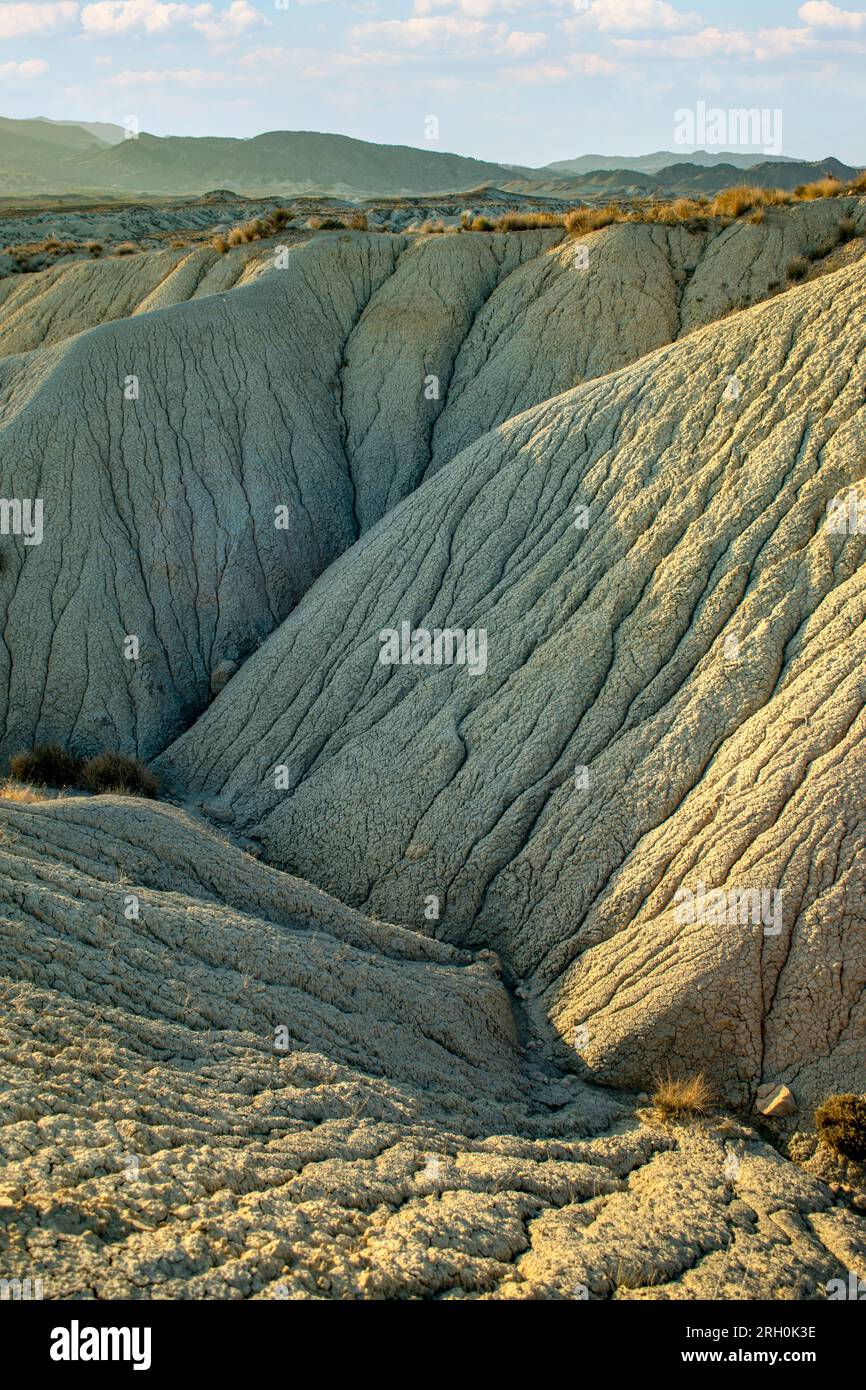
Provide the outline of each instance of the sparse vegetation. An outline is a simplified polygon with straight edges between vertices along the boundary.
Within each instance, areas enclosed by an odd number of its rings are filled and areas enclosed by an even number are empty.
[[[713,1102],[713,1095],[709,1084],[703,1073],[679,1076],[669,1072],[655,1079],[652,1103],[657,1114],[665,1120],[691,1118],[706,1114]]]
[[[612,205],[608,207],[596,209],[590,208],[575,209],[565,214],[563,221],[564,228],[570,236],[577,236],[593,230],[597,230],[625,219],[625,215],[618,206]]]
[[[562,214],[545,213],[531,213],[509,212],[494,220],[493,224],[495,231],[508,232],[560,227],[564,224]]]
[[[115,752],[105,752],[87,760],[83,767],[82,780],[87,790],[96,793],[122,793],[154,797],[159,789],[159,780],[140,760]]]
[[[137,245],[131,242],[124,242],[117,245],[112,253],[116,256],[125,256],[135,254],[141,249]]]
[[[489,232],[494,230],[494,222],[488,218],[481,216],[477,216],[464,212],[461,216],[459,230],[469,232]]]
[[[819,1140],[838,1156],[857,1161],[866,1161],[866,1096],[850,1093],[830,1095],[815,1111],[815,1125]]]
[[[23,783],[14,778],[10,777],[0,781],[0,799],[11,800],[26,803],[38,801],[40,797],[28,783]]]
[[[804,280],[808,274],[810,266],[808,260],[802,256],[797,256],[788,263],[787,270],[788,281],[797,282]]]
[[[799,200],[812,200],[827,197],[834,197],[848,190],[847,186],[835,177],[830,176],[799,186],[795,190],[795,198]]]
[[[263,217],[253,218],[239,224],[227,231],[221,231],[212,235],[210,245],[222,255],[233,248],[278,235],[295,218],[295,214],[285,208],[276,208]]]
[[[21,783],[29,783],[60,788],[79,785],[83,774],[83,761],[79,756],[56,743],[37,745],[31,750],[19,752],[10,759],[9,768],[11,777]]]
[[[364,231],[368,231],[368,219],[366,214],[356,210],[350,217],[347,224],[350,230]]]
[[[760,206],[765,205],[766,197],[766,190],[754,186],[742,185],[723,190],[716,195],[711,206],[713,215],[720,216],[728,216],[736,218]]]
[[[103,752],[86,760],[55,742],[17,753],[9,761],[9,780],[3,785],[8,789],[1,794],[23,800],[37,799],[31,787],[78,788],[94,792],[117,792],[152,797],[159,791],[159,780],[140,760],[115,752]]]
[[[809,249],[806,253],[806,258],[811,262],[816,262],[825,258],[832,253],[837,243],[835,241],[823,244]]]
[[[326,231],[329,230],[345,230],[346,225],[343,220],[332,215],[326,215],[311,218],[308,223],[309,229]]]

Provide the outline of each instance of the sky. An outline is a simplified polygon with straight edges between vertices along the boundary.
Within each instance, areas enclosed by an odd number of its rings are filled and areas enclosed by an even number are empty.
[[[161,0],[33,0],[0,0],[0,115],[125,123],[130,116],[149,133],[248,137],[275,128],[330,131],[368,140],[452,151],[490,160],[536,166],[586,153],[633,155],[661,149],[734,148],[816,159],[832,154],[859,167],[866,162],[866,11],[820,0],[694,0],[694,4],[654,0],[208,0],[193,4]],[[760,111],[773,140],[766,146],[727,113],[745,109]],[[725,114],[721,123],[701,129],[700,110]],[[684,111],[694,116],[694,143]]]

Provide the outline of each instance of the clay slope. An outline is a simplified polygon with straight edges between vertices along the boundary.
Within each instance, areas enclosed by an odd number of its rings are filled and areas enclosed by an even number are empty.
[[[824,1297],[828,1280],[862,1271],[857,1216],[831,1208],[830,1194],[734,1121],[660,1129],[604,1093],[522,1063],[509,1001],[490,960],[363,917],[308,886],[255,862],[179,812],[123,799],[102,799],[0,806],[0,902],[3,1089],[0,1099],[4,1279],[40,1279],[45,1298],[579,1298]]]
[[[151,757],[191,723],[207,703],[215,670],[242,660],[277,626],[324,568],[415,487],[486,430],[582,380],[616,370],[738,304],[766,293],[790,253],[829,235],[857,200],[827,200],[760,227],[737,223],[716,235],[625,224],[561,245],[558,231],[420,238],[328,233],[295,246],[278,269],[271,250],[213,260],[213,251],[167,252],[53,271],[6,290],[0,310],[13,343],[46,347],[0,360],[0,436],[6,497],[44,499],[45,534],[41,546],[4,536],[0,572],[2,757],[36,740],[59,739],[87,752],[110,746]],[[121,308],[132,316],[82,332]]]
[[[212,800],[278,864],[389,920],[418,925],[429,894],[441,899],[440,935],[458,943],[493,945],[531,986],[540,1024],[549,1023],[572,1059],[576,1025],[581,1056],[599,1079],[635,1085],[667,1065],[708,1069],[730,1100],[743,1101],[760,1080],[786,1079],[806,1105],[829,1089],[861,1089],[866,1048],[863,852],[864,536],[828,530],[827,503],[854,487],[862,499],[865,429],[866,268],[861,262],[651,354],[636,364],[521,414],[462,452],[337,561],[210,709],[160,762],[175,783]],[[485,628],[488,666],[381,665],[381,634],[406,622],[411,629]],[[703,888],[735,895],[685,921],[677,890]],[[575,526],[576,507],[588,508],[588,529]]]
[[[222,256],[210,246],[193,249],[167,249],[97,261],[79,260],[64,262],[39,273],[10,277],[0,282],[0,330],[3,356],[10,356],[61,343],[72,336],[101,325],[249,283],[266,265],[263,258],[245,255],[238,248]]]

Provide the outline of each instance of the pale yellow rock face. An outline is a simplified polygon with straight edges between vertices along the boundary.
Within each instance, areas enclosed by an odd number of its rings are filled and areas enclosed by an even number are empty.
[[[45,1298],[503,1298],[507,1299],[819,1297],[854,1258],[853,1238],[831,1209],[826,1187],[784,1161],[746,1126],[719,1119],[663,1128],[624,1099],[524,1063],[512,1003],[490,963],[410,931],[369,920],[297,880],[257,863],[175,809],[106,797],[0,806],[2,1058],[0,1219],[4,1226],[3,1277],[41,1279]],[[287,1029],[286,1051],[275,1047],[279,1027]]]

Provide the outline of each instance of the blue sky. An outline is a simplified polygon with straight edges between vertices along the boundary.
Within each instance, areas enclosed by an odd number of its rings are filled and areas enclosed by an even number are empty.
[[[0,0],[0,115],[123,121],[131,114],[152,133],[247,136],[271,129],[314,129],[534,165],[587,152],[633,154],[676,147],[677,112],[705,106],[726,111],[746,107],[781,113],[783,154],[816,158],[832,153],[855,164],[866,162],[866,11],[819,0],[434,0],[211,0],[169,4],[166,0],[35,0]],[[427,139],[430,115],[438,119],[438,139]]]

